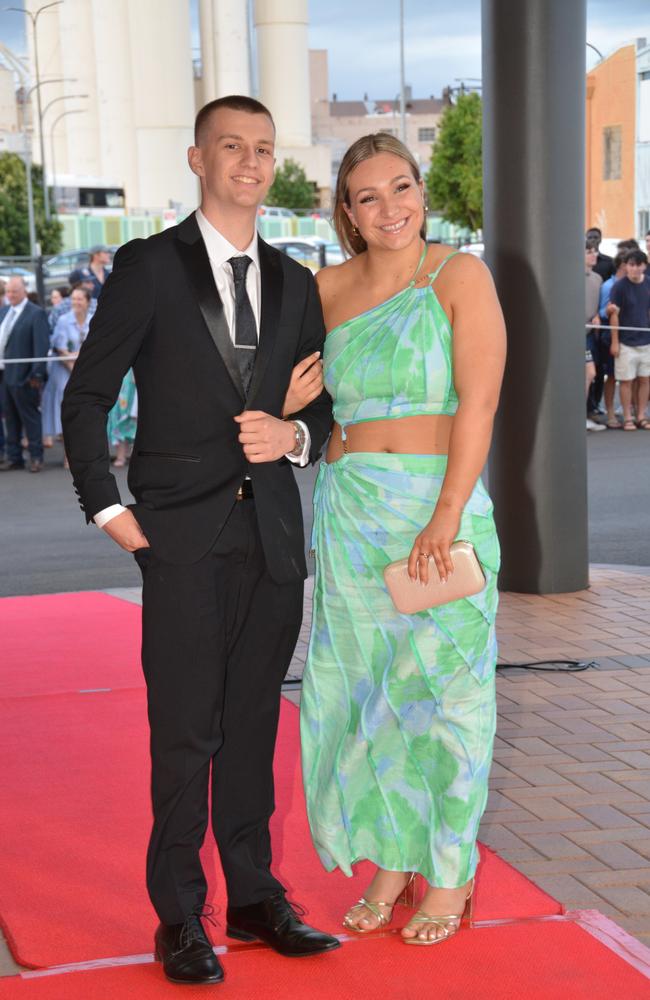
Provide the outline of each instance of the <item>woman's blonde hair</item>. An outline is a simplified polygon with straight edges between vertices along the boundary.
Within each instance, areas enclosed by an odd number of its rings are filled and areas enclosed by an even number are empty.
[[[415,180],[420,183],[421,175],[417,162],[408,148],[400,140],[386,132],[379,132],[360,137],[350,146],[344,155],[338,173],[332,218],[332,222],[343,250],[352,257],[368,249],[366,242],[352,224],[343,206],[350,207],[350,202],[348,185],[350,174],[361,163],[380,153],[389,153],[399,157],[407,162]],[[426,211],[420,234],[426,240]]]

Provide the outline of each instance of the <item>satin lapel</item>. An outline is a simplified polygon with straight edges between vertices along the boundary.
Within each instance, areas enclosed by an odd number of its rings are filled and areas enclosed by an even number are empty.
[[[235,389],[242,400],[245,400],[234,348],[225,317],[222,302],[216,287],[208,255],[196,221],[193,216],[178,227],[176,238],[176,247],[190,285],[195,291],[199,307],[208,330],[226,368]]]
[[[252,408],[252,401],[261,384],[275,345],[280,318],[283,288],[283,270],[279,252],[272,249],[259,237],[258,243],[261,277],[261,315],[259,344],[256,356],[252,380],[248,397],[247,407]]]

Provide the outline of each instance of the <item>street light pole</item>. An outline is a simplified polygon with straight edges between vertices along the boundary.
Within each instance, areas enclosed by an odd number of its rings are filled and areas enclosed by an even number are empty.
[[[42,115],[42,110],[40,88],[40,74],[38,52],[38,43],[37,26],[39,15],[47,9],[60,5],[65,0],[55,0],[42,6],[35,13],[23,8],[13,7],[3,8],[8,12],[17,12],[28,16],[32,24],[34,51],[34,62],[36,81],[35,87],[37,94],[37,110],[39,122],[39,136],[41,159],[44,208],[46,221],[50,221],[51,217],[47,184]]]
[[[594,45],[592,43],[586,42],[586,46],[594,51],[598,56],[601,61],[605,58],[601,51]]]
[[[32,180],[32,159],[31,146],[26,140],[23,153],[26,175],[29,237],[30,247],[30,255],[33,261],[37,255],[36,236],[33,197]],[[25,141],[28,137],[23,133]]]
[[[52,125],[50,134],[51,146],[51,155],[53,186],[53,193],[56,185],[55,156],[54,132],[58,122],[68,115],[80,113],[86,113],[86,109],[72,109],[63,112],[55,119]]]
[[[55,103],[69,99],[85,99],[89,98],[89,94],[68,94],[55,98],[48,103],[43,110],[43,119],[48,111]]]
[[[400,92],[401,140],[406,145],[406,125],[405,102],[405,70],[404,47],[404,0],[400,0]]]

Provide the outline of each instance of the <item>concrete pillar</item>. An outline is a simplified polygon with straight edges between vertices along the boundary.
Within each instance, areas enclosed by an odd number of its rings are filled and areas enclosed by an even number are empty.
[[[588,586],[588,544],[584,368],[584,182],[586,1],[564,0],[483,0],[484,194],[484,227],[487,262],[493,273],[505,315],[509,340],[509,355],[490,462],[490,485],[503,552],[501,589],[532,593],[571,592]]]
[[[260,99],[270,110],[275,120],[278,147],[308,147],[311,143],[308,36],[308,0],[255,0],[255,24],[257,31],[257,43]]]
[[[131,47],[128,16],[128,0],[91,0],[96,67],[97,106],[101,126],[99,139],[101,174],[124,187],[127,208],[141,205],[137,164],[132,75],[131,70]]]
[[[248,5],[246,0],[200,0],[200,23],[203,84],[203,103],[231,94],[251,95]]]
[[[48,112],[47,121],[51,124],[58,115],[68,110],[82,109],[84,113],[67,115],[57,126],[65,136],[67,145],[67,172],[79,176],[101,176],[100,131],[97,98],[95,40],[92,5],[86,0],[67,0],[59,9],[59,28],[61,35],[61,57],[62,75],[75,81],[63,84],[63,94],[89,94],[88,99],[70,99],[58,102]],[[63,173],[62,169],[56,161],[57,173]]]
[[[130,43],[133,112],[135,128],[140,205],[150,208],[164,208],[173,200],[188,208],[195,206],[197,201],[196,179],[187,166],[186,151],[193,141],[194,101],[189,5],[175,0],[140,0],[127,3]]]
[[[15,133],[18,129],[18,117],[16,97],[16,88],[13,71],[0,65],[0,130]]]

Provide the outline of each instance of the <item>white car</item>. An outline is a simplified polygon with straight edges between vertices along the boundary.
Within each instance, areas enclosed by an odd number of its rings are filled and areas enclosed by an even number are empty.
[[[480,242],[476,242],[463,245],[459,248],[461,252],[468,253],[476,256],[480,259],[483,259],[484,255],[484,243]]]
[[[24,267],[4,261],[0,261],[0,279],[6,284],[10,277],[15,276],[22,277],[25,283],[25,286],[28,293],[36,291],[36,279],[34,273]]]
[[[270,238],[267,242],[306,266],[315,271],[320,268],[321,254],[321,247],[324,247],[325,257],[325,266],[342,263],[345,259],[342,251],[338,243],[330,242],[320,237],[314,236],[301,236],[296,238],[285,237]]]
[[[296,214],[292,210],[282,207],[261,205],[258,209],[258,215],[263,217],[272,219],[275,218],[296,218]]]

